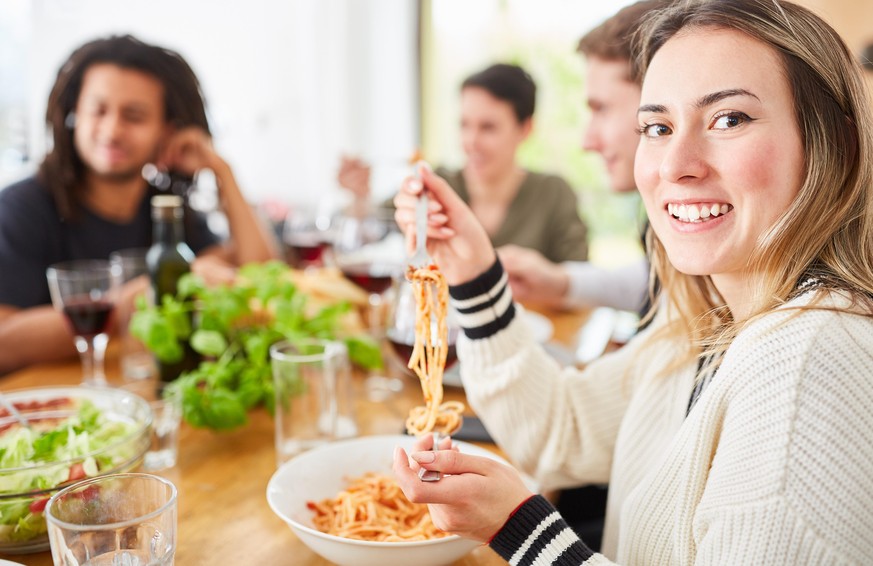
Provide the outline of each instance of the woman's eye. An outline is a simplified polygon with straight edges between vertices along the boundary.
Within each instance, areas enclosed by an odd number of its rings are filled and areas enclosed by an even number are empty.
[[[643,136],[653,138],[669,135],[672,131],[668,126],[661,124],[647,124],[649,125],[644,125],[640,128],[639,133]]]
[[[724,130],[738,127],[745,123],[751,121],[749,116],[741,112],[731,112],[720,116],[717,116],[713,124],[713,129],[720,129]]]

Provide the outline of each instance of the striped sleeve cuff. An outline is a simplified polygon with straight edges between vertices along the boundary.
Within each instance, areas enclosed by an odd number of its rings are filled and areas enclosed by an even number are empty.
[[[489,269],[471,281],[457,286],[453,286],[449,289],[453,306],[458,316],[458,321],[466,336],[471,339],[481,339],[490,337],[508,326],[515,314],[515,310],[510,289],[508,285],[508,277],[498,259]]]
[[[596,556],[579,538],[550,503],[540,495],[536,495],[523,504],[507,522],[490,543],[493,549],[513,566],[554,565],[581,565]]]

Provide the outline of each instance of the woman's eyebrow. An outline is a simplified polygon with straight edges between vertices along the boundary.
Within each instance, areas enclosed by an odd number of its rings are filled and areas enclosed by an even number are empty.
[[[753,93],[745,89],[739,88],[734,89],[727,89],[708,94],[703,96],[695,102],[694,106],[699,109],[706,107],[727,98],[737,96],[750,96],[760,101],[759,97]],[[657,113],[663,113],[667,112],[666,106],[659,104],[647,104],[639,107],[638,114],[646,112]]]
[[[702,96],[694,105],[698,108],[703,108],[718,102],[726,98],[737,96],[749,96],[754,98],[759,101],[761,100],[753,93],[745,89],[739,88],[734,89],[728,89],[719,91]]]

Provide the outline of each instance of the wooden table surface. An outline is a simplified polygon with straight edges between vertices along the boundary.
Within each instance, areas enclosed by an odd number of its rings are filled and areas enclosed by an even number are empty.
[[[181,566],[210,564],[324,566],[331,564],[313,552],[299,540],[285,523],[272,513],[266,502],[266,485],[276,469],[273,420],[265,410],[259,409],[250,413],[250,423],[235,431],[219,433],[193,428],[184,423],[180,432],[179,458],[176,467],[157,474],[171,480],[178,488],[178,545],[174,563]],[[421,391],[417,381],[410,377],[403,377],[404,389],[386,401],[370,402],[363,391],[363,375],[353,379],[356,396],[356,417],[361,434],[396,434],[402,431],[404,419],[410,407],[421,404]],[[42,364],[0,378],[0,389],[7,390],[29,387],[78,383],[82,377],[78,361]],[[537,309],[549,318],[555,327],[554,342],[569,346],[586,318],[586,313],[553,312]],[[458,566],[487,565],[507,564],[487,546],[481,546],[454,564]],[[51,566],[51,554],[47,552],[6,557],[31,566]],[[118,362],[111,354],[107,361],[107,374],[111,382],[118,380]],[[446,399],[464,400],[463,389],[447,386]]]

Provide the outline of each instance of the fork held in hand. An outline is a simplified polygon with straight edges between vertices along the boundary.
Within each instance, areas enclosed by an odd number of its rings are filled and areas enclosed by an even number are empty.
[[[420,481],[429,482],[439,481],[442,477],[441,472],[436,470],[427,470],[423,467],[419,469],[418,474]],[[436,431],[432,432],[433,440],[433,444],[432,451],[437,452],[439,449],[439,444],[444,436],[441,433]]]
[[[416,241],[415,253],[410,260],[410,265],[417,268],[428,264],[427,241],[428,213],[429,199],[424,189],[423,189],[416,204],[415,211]]]

